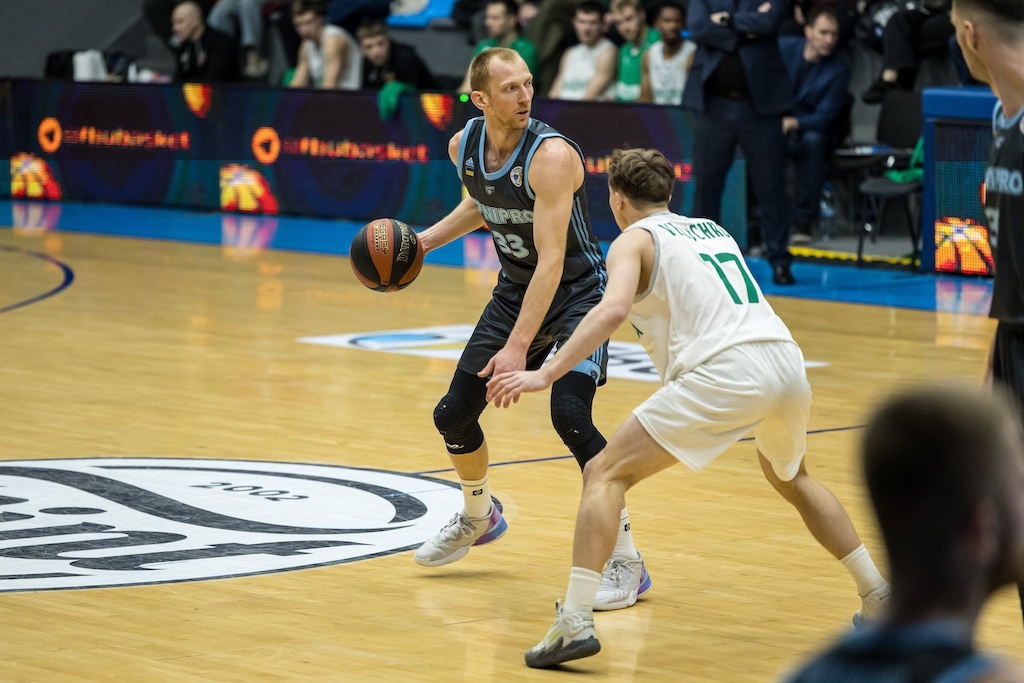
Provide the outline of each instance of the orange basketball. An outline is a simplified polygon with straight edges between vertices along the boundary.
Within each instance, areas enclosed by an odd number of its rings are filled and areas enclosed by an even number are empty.
[[[407,287],[419,274],[423,264],[423,254],[415,232],[403,222],[388,218],[380,218],[367,223],[357,233],[353,239],[350,250],[350,263],[357,278],[365,287],[381,292],[393,292]]]

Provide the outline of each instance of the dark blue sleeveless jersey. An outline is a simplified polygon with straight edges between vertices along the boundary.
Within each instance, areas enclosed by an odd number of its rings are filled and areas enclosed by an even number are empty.
[[[547,138],[559,137],[565,140],[584,158],[578,145],[548,125],[532,118],[517,147],[503,167],[487,173],[484,160],[485,126],[483,116],[469,120],[463,132],[458,153],[458,173],[469,194],[475,202],[492,236],[503,271],[511,281],[526,286],[537,268],[537,253],[534,237],[533,215],[535,196],[529,184],[530,163],[541,142]],[[606,278],[603,255],[590,223],[584,184],[573,195],[573,207],[567,235],[566,252],[561,282],[571,282],[595,275],[602,284]]]
[[[986,174],[985,193],[985,209],[995,264],[995,281],[990,316],[1002,322],[1024,326],[1024,174],[1024,109],[1010,119],[1006,118],[998,104],[994,114],[993,126],[994,140]]]

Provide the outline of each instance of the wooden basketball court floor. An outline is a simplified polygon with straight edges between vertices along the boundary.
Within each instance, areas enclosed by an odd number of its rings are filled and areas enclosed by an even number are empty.
[[[639,485],[628,497],[635,537],[653,579],[653,589],[632,609],[596,615],[603,652],[557,671],[533,671],[523,665],[523,651],[543,637],[567,582],[574,517],[580,491],[579,470],[549,425],[546,395],[529,395],[510,411],[487,409],[481,419],[492,453],[491,484],[510,526],[505,537],[446,568],[416,566],[409,542],[285,572],[252,567],[267,558],[246,552],[226,557],[229,578],[193,580],[162,576],[194,560],[115,567],[118,554],[156,553],[167,538],[138,535],[147,519],[184,526],[160,509],[216,512],[224,518],[297,527],[330,527],[332,510],[354,527],[381,526],[379,511],[360,497],[317,495],[317,478],[289,467],[320,466],[316,471],[399,473],[428,488],[432,480],[456,481],[432,421],[433,406],[447,390],[459,342],[422,330],[474,324],[496,276],[484,242],[474,239],[433,255],[415,285],[397,294],[374,294],[356,283],[342,255],[354,226],[329,222],[226,217],[165,210],[0,203],[0,309],[0,681],[663,681],[771,681],[846,629],[859,604],[851,578],[808,535],[797,516],[762,479],[751,443],[740,443],[699,475],[679,466]],[[856,446],[866,411],[893,387],[940,378],[979,383],[993,326],[986,318],[988,281],[797,263],[794,289],[763,288],[804,349],[815,398],[808,442],[808,467],[842,499],[880,566],[886,563],[856,467]],[[1012,657],[1024,656],[1024,633],[1016,594],[1007,590],[983,614],[978,643]],[[595,422],[607,435],[655,388],[651,382],[614,377],[596,395]],[[57,475],[46,464],[97,460],[110,472],[144,458],[170,466],[123,488],[115,476]],[[446,494],[425,503],[435,529],[457,508],[458,490],[441,484]],[[179,479],[183,460],[237,473]],[[298,340],[356,334],[377,344],[341,346]],[[436,346],[388,354],[388,341],[428,339]],[[90,570],[106,587],[66,587]],[[260,488],[258,463],[265,463],[279,489]],[[755,276],[767,282],[768,266],[752,259]],[[101,511],[105,527],[79,526]],[[200,534],[187,552],[207,548]],[[625,329],[614,340],[633,342]]]

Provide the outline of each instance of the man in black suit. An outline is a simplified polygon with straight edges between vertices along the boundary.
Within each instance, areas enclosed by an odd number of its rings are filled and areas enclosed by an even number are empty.
[[[785,183],[783,116],[793,109],[793,90],[777,45],[778,29],[787,12],[785,0],[690,0],[688,11],[688,28],[698,47],[683,96],[683,106],[695,110],[695,146],[694,163],[695,195],[693,214],[720,222],[722,193],[738,144],[746,159],[752,188],[761,208],[761,229],[764,254],[772,266],[774,283],[784,285],[794,284],[789,249],[789,211]]]

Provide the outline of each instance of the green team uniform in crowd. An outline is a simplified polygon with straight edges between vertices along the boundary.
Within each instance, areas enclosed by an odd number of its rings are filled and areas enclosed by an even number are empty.
[[[615,97],[617,101],[630,102],[638,100],[641,92],[642,66],[642,58],[644,53],[650,45],[660,41],[660,34],[656,31],[648,29],[641,46],[637,47],[632,42],[628,42],[619,47],[618,76],[615,89]]]

